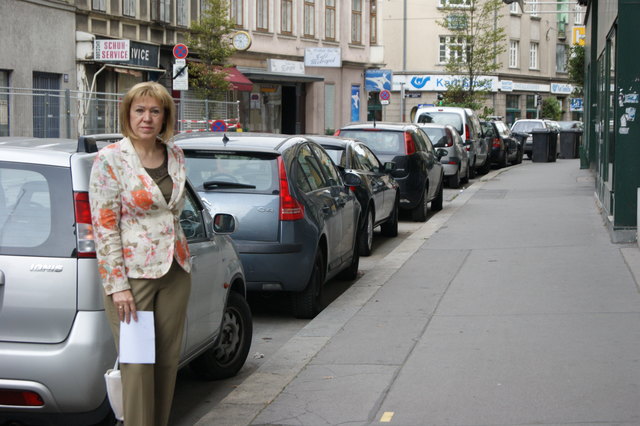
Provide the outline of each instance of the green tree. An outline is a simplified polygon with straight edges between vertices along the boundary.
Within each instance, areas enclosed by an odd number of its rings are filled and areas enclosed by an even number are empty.
[[[199,22],[194,21],[191,25],[188,37],[188,44],[193,52],[197,55],[201,62],[192,61],[189,65],[189,74],[190,84],[196,88],[200,96],[209,99],[219,97],[222,92],[230,88],[230,83],[224,79],[229,75],[222,70],[235,51],[230,41],[230,36],[235,32],[234,23],[228,18],[229,0],[203,0],[204,4]]]
[[[438,23],[450,33],[447,45],[449,49],[449,55],[445,68],[448,73],[459,77],[461,79],[449,85],[444,101],[445,105],[458,105],[476,109],[480,108],[488,92],[487,88],[479,78],[482,75],[489,75],[494,73],[502,66],[498,61],[498,56],[506,50],[506,33],[503,27],[499,25],[500,12],[504,4],[501,0],[445,0],[445,6],[440,9],[444,16]]]
[[[544,118],[554,120],[560,120],[562,116],[562,108],[560,102],[554,97],[548,97],[543,99],[541,107],[541,116]]]
[[[574,43],[570,50],[570,56],[567,65],[569,79],[574,86],[574,94],[579,96],[583,95],[585,68],[585,47]]]

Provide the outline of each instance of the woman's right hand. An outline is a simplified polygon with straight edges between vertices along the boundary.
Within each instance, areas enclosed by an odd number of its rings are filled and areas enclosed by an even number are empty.
[[[112,293],[112,300],[118,313],[118,317],[121,322],[126,321],[126,323],[130,323],[132,317],[137,323],[137,314],[135,302],[133,295],[131,290],[123,290],[123,291]]]

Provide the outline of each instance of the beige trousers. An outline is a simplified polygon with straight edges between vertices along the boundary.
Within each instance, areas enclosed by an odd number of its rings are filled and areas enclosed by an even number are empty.
[[[159,279],[129,279],[137,310],[142,311],[153,311],[155,323],[156,364],[120,364],[123,386],[124,420],[125,426],[167,426],[174,392],[177,370],[182,342],[191,282],[190,274],[184,271],[174,259],[169,272]],[[120,324],[116,310],[110,296],[105,296],[105,309],[118,349]]]

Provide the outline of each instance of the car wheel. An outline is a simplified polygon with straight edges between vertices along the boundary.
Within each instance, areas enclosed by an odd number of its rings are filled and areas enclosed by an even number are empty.
[[[372,250],[374,223],[373,211],[370,206],[367,210],[365,217],[365,222],[362,227],[362,230],[358,233],[359,243],[359,254],[363,256],[370,256]]]
[[[459,172],[454,173],[456,174],[450,176],[448,180],[448,183],[449,187],[454,188],[459,188],[460,186],[460,179]]]
[[[442,178],[441,180],[441,184],[440,184],[437,196],[432,200],[431,205],[431,209],[434,211],[438,211],[442,210],[443,206],[443,187]]]
[[[356,279],[358,271],[359,266],[360,250],[359,246],[360,244],[357,237],[354,246],[353,255],[349,267],[338,274],[338,279],[351,281]]]
[[[424,222],[427,220],[428,206],[428,188],[426,185],[418,205],[412,210],[412,217],[414,221],[419,222]]]
[[[517,156],[516,164],[521,164],[523,160],[523,152],[521,149],[518,153],[518,158]]]
[[[485,162],[481,167],[479,170],[479,171],[481,174],[485,174],[489,172],[491,168],[491,161],[488,155],[487,158]]]
[[[465,184],[469,182],[470,176],[470,167],[468,162],[467,161],[466,173],[465,171],[465,176],[462,181]]]
[[[471,163],[469,173],[469,177],[471,178],[475,178],[476,176],[476,159],[474,156],[474,161]]]
[[[227,304],[224,311],[220,333],[216,344],[190,363],[190,367],[201,377],[206,380],[218,380],[235,376],[244,364],[250,349],[252,337],[252,319],[249,306],[245,298],[234,290],[228,293]]]
[[[293,293],[292,300],[293,315],[297,318],[306,319],[310,319],[316,316],[321,310],[321,292],[324,281],[324,258],[321,250],[318,247],[315,258],[310,278],[304,290],[300,292]]]
[[[390,216],[386,222],[381,225],[381,232],[383,236],[388,237],[396,237],[398,234],[399,205],[399,201],[396,196],[396,201],[395,201],[393,210]]]

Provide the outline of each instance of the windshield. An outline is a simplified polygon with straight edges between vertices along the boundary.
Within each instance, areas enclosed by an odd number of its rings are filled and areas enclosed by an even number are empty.
[[[224,153],[197,151],[185,151],[187,175],[193,186],[199,191],[208,190],[216,190],[240,192],[249,192],[272,193],[280,188],[277,176],[277,164],[276,157],[238,153]]]
[[[380,155],[390,154],[393,155],[405,155],[404,144],[404,131],[381,130],[379,129],[366,130],[346,129],[340,131],[340,136],[348,138],[357,139],[365,143],[375,154]]]
[[[513,124],[512,131],[518,132],[522,132],[527,133],[534,129],[544,128],[543,123],[534,121],[520,121]]]
[[[446,138],[446,133],[444,128],[422,127],[422,130],[428,135],[432,142],[434,147],[442,147],[446,146],[447,136]]]
[[[457,130],[459,134],[464,135],[462,117],[458,113],[438,111],[432,111],[430,112],[425,112],[421,113],[418,117],[418,123],[448,124],[452,126]]]

